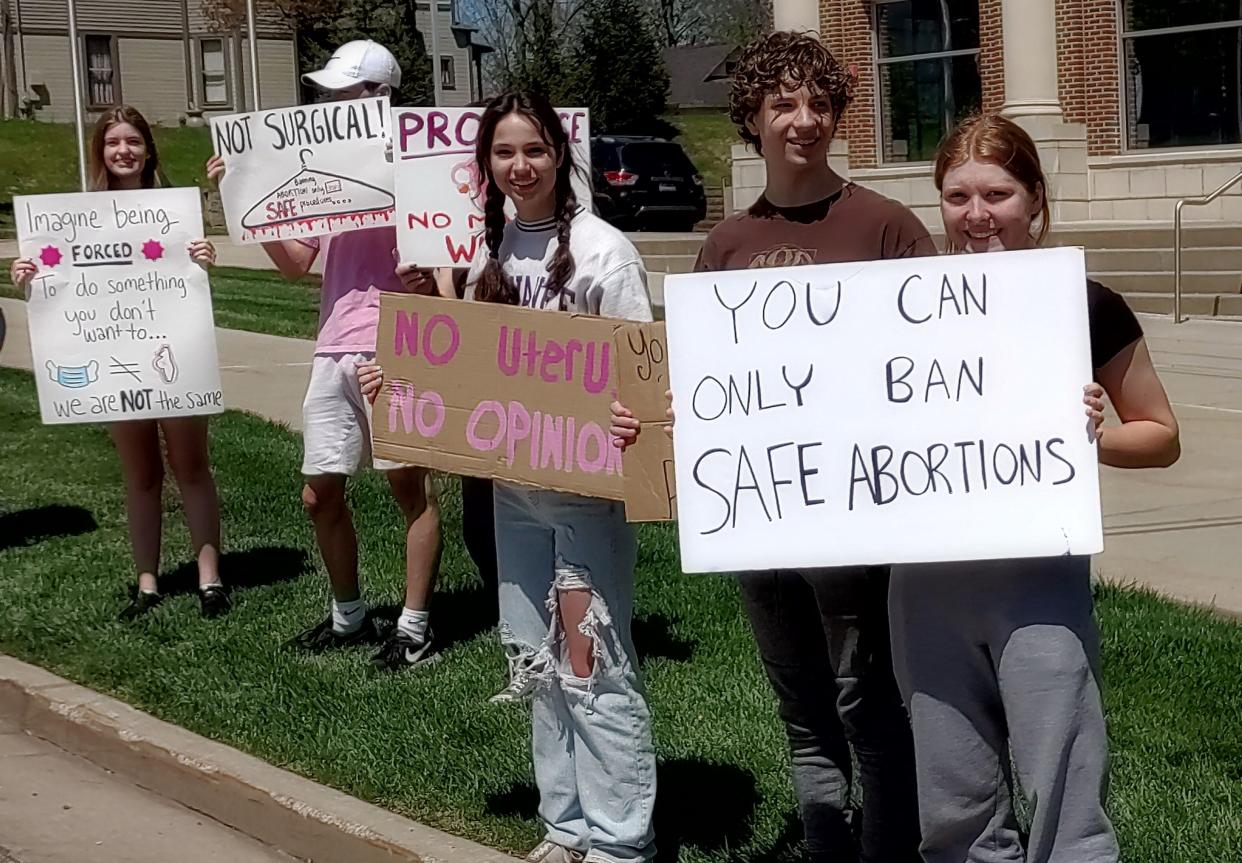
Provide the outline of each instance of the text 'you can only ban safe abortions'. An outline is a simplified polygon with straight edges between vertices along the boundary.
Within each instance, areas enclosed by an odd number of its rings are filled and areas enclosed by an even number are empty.
[[[1057,553],[1094,546],[1099,540],[1098,479],[1093,442],[1082,418],[1081,391],[1092,377],[1081,252],[1071,249],[970,258],[965,256],[681,276],[666,284],[669,360],[677,417],[674,434],[684,553],[708,570],[891,562]]]

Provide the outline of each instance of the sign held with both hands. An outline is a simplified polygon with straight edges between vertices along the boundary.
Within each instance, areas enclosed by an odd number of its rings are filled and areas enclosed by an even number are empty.
[[[642,452],[629,451],[624,460],[609,436],[611,402],[618,397],[643,403],[642,388],[666,390],[667,370],[662,358],[663,326],[588,316],[555,314],[510,306],[386,292],[382,297],[376,360],[384,367],[385,382],[373,408],[373,450],[378,457],[473,476],[490,477],[589,496],[626,501],[629,520],[662,520],[672,515],[672,489],[665,479],[667,454],[655,446],[649,457],[659,463],[648,466]],[[653,430],[653,440],[665,437]]]
[[[670,276],[665,285],[670,370],[676,410],[675,443],[682,565],[689,573],[1098,553],[1103,547],[1096,446],[1082,407],[1082,387],[1092,380],[1083,251],[1047,250]]]
[[[186,244],[203,237],[200,199],[197,189],[152,189],[136,191],[102,192],[14,197],[20,253],[34,260],[39,268],[31,285],[28,316],[35,375],[44,424],[109,422],[222,413],[223,407],[207,271],[190,259]]]

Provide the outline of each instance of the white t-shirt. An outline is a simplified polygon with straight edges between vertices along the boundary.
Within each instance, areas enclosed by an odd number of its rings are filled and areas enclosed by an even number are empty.
[[[545,289],[549,276],[548,267],[558,247],[555,219],[526,224],[518,219],[506,225],[498,255],[505,278],[517,288],[520,306],[530,308],[560,310],[560,294],[565,294],[565,309],[570,312],[639,321],[651,321],[653,316],[645,269],[639,253],[623,233],[584,209],[571,219],[569,246],[575,266],[572,278],[556,293]],[[474,286],[488,260],[486,249],[474,262],[467,279],[466,297],[473,300]]]

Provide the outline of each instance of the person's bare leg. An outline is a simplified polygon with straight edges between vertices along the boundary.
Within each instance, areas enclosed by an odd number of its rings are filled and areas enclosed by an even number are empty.
[[[167,449],[168,462],[181,493],[192,542],[196,552],[199,586],[221,583],[219,568],[221,529],[218,494],[210,466],[208,446],[208,421],[204,416],[160,421]]]
[[[591,590],[585,589],[557,590],[559,599],[558,608],[571,668],[574,676],[581,678],[589,678],[594,670],[594,647],[592,637],[582,632],[579,628],[585,619],[592,600]]]
[[[404,608],[416,611],[424,611],[428,609],[438,572],[442,548],[441,541],[438,504],[431,486],[430,472],[421,468],[406,468],[387,472],[390,487],[406,521],[406,586]]]
[[[120,459],[125,484],[127,521],[139,590],[149,592],[156,592],[161,546],[163,465],[156,421],[131,421],[111,424],[109,431]]]
[[[303,493],[303,502],[314,526],[318,545],[330,578],[334,598],[339,602],[348,602],[360,599],[357,539],[345,494],[347,477],[340,474],[307,475]]]

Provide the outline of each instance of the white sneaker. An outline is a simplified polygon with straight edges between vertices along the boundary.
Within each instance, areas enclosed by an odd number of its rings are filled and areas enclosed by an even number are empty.
[[[524,858],[529,863],[582,863],[583,854],[550,841],[544,840]]]
[[[532,669],[529,657],[519,656],[507,656],[509,667],[510,682],[501,692],[488,699],[490,703],[499,704],[520,702],[530,697],[538,687],[543,671]],[[539,861],[545,858],[531,858],[526,859]],[[559,858],[547,858],[558,863]],[[541,850],[542,845],[534,850]]]

